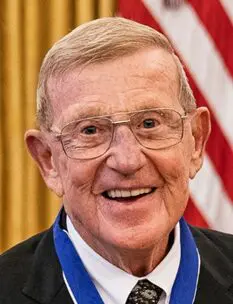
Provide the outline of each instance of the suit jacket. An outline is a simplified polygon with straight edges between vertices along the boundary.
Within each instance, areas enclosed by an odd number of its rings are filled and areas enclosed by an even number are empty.
[[[18,245],[1,255],[0,260],[0,304],[73,304],[70,296],[63,279],[60,265],[55,250],[53,240],[53,231],[50,229]],[[191,227],[201,258],[201,266],[196,297],[194,304],[233,304],[233,235],[201,229]]]

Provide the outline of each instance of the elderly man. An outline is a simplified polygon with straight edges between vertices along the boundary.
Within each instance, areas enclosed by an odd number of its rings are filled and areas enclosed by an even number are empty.
[[[81,25],[55,44],[45,57],[40,73],[37,98],[39,130],[28,130],[25,139],[29,150],[38,165],[47,186],[62,198],[63,206],[52,228],[15,247],[3,255],[0,260],[0,303],[9,304],[105,303],[110,304],[150,303],[205,304],[233,303],[233,237],[225,234],[194,228],[189,228],[182,217],[187,204],[189,193],[189,179],[193,179],[202,165],[204,149],[210,130],[209,112],[205,107],[196,108],[195,101],[181,64],[168,41],[163,35],[150,28],[122,18],[104,18]]]

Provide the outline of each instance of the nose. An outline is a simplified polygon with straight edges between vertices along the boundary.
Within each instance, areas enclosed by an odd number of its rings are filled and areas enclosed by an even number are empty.
[[[115,125],[115,129],[111,146],[108,152],[108,156],[106,162],[107,166],[123,175],[128,176],[132,175],[138,171],[144,166],[146,162],[146,158],[143,152],[141,146],[128,126],[124,125],[116,126]]]

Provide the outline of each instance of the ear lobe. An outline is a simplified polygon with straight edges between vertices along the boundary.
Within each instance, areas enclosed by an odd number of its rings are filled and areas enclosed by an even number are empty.
[[[191,120],[192,135],[194,140],[194,145],[192,153],[191,161],[190,170],[189,174],[190,178],[194,178],[196,174],[200,169],[202,167],[204,155],[205,148],[211,129],[210,114],[207,108],[205,107],[199,107],[201,108],[197,108]]]
[[[60,177],[57,169],[54,163],[51,150],[47,142],[45,137],[40,130],[28,130],[25,134],[25,141],[28,149],[31,155],[37,164],[39,168],[41,174],[48,188],[55,192],[59,196],[63,196],[63,189]]]

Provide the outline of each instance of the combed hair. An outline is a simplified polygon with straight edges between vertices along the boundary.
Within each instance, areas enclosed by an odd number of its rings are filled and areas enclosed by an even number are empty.
[[[49,97],[47,85],[48,81],[51,77],[58,77],[63,75],[67,72],[79,67],[83,67],[95,63],[100,63],[126,56],[147,48],[152,47],[164,49],[172,55],[177,66],[179,78],[180,88],[179,100],[185,111],[189,112],[196,108],[195,100],[191,89],[189,85],[182,65],[178,57],[174,54],[174,50],[166,37],[157,31],[149,27],[130,20],[119,17],[109,17],[94,20],[81,25],[76,28],[53,45],[44,58],[40,71],[37,92],[37,121],[39,126],[49,130],[53,122],[53,108]]]

